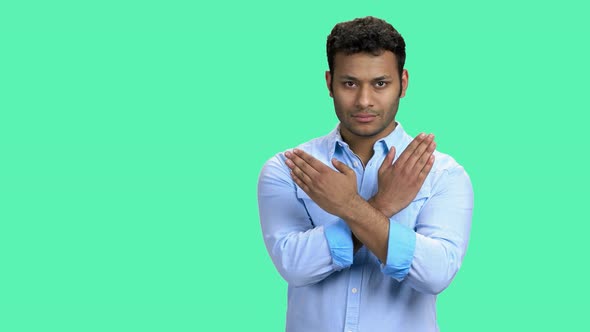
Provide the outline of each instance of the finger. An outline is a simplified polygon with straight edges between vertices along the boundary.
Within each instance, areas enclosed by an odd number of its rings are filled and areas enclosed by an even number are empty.
[[[335,167],[337,170],[346,175],[348,175],[355,172],[352,169],[342,162],[336,159],[337,158],[332,158],[332,163]]]
[[[428,175],[430,171],[433,166],[435,160],[435,156],[434,155],[430,155],[426,163],[420,172],[418,177],[420,181],[424,181],[425,179]]]
[[[285,164],[292,170],[295,166],[296,168],[296,166],[291,159],[285,159]]]
[[[431,155],[432,155],[436,148],[436,142],[432,141],[428,146],[423,152],[421,156],[419,158],[414,166],[415,169],[417,169],[421,170],[428,161]]]
[[[408,167],[408,169],[412,169],[417,166],[419,170],[420,169],[424,166],[422,165],[417,165],[419,161],[419,159],[426,150],[427,150],[434,139],[434,135],[433,134],[429,134],[416,148],[413,153],[409,156],[406,163],[406,167]]]
[[[294,166],[299,168],[302,171],[308,175],[308,176],[313,178],[319,174],[319,172],[314,168],[305,160],[298,155],[294,153],[290,153],[289,155],[286,154],[289,159],[294,165]]]
[[[293,156],[294,156],[292,152],[290,151],[286,151],[284,154],[285,159],[285,163],[292,169],[294,165],[292,161]]]
[[[304,172],[301,168],[296,165],[294,165],[294,166],[291,170],[292,177],[295,179],[296,178],[305,184],[308,185],[312,184],[312,180],[310,176]]]
[[[305,192],[309,195],[309,187],[298,177],[292,172],[291,171],[291,176],[296,184]]]
[[[378,173],[380,173],[384,172],[387,168],[391,166],[395,157],[396,151],[395,147],[392,146],[387,154],[380,167],[378,171]]]
[[[300,149],[294,149],[293,151],[295,155],[302,159],[303,160],[309,165],[317,171],[319,172],[328,170],[332,170],[327,165],[312,156],[304,151]]]
[[[409,157],[414,151],[419,144],[423,141],[426,136],[424,133],[420,133],[406,148],[401,154],[396,163],[400,164],[404,164]]]

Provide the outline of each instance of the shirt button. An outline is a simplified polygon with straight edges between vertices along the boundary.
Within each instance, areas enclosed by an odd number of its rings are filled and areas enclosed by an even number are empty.
[[[358,167],[358,162],[354,161],[356,162],[353,162],[353,165],[355,168]]]
[[[358,290],[356,289],[358,288],[352,288],[352,293],[355,294],[356,294]]]

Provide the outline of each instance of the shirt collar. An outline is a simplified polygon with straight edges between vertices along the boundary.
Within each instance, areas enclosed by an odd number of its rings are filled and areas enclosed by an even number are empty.
[[[387,136],[378,140],[374,145],[374,150],[380,145],[384,147],[385,149],[384,153],[388,153],[392,146],[396,147],[396,151],[401,151],[405,149],[409,143],[407,139],[407,135],[400,122],[396,122],[396,126],[394,130]],[[343,139],[340,133],[340,123],[328,135],[328,142],[330,149],[330,158],[334,157],[334,154],[338,148],[348,147],[348,145]]]

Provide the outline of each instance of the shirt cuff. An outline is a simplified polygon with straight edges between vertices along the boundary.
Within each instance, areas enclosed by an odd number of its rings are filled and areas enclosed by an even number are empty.
[[[412,229],[392,221],[390,221],[387,256],[387,260],[386,264],[381,264],[381,268],[383,273],[399,281],[403,280],[409,272],[413,259],[416,241],[416,234]]]
[[[351,231],[347,224],[340,218],[338,221],[332,224],[325,226],[324,231],[332,258],[333,268],[338,271],[350,266],[353,261],[353,251],[354,249],[352,240]]]

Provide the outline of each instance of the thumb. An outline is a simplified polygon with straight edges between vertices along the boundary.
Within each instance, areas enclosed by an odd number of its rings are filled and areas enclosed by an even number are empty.
[[[396,151],[395,147],[392,146],[388,153],[387,154],[380,167],[379,172],[382,172],[387,168],[392,165],[393,161],[395,157]]]
[[[353,172],[354,171],[345,164],[335,158],[332,158],[332,163],[336,168],[339,171],[344,174],[348,174],[347,175],[351,172]]]

